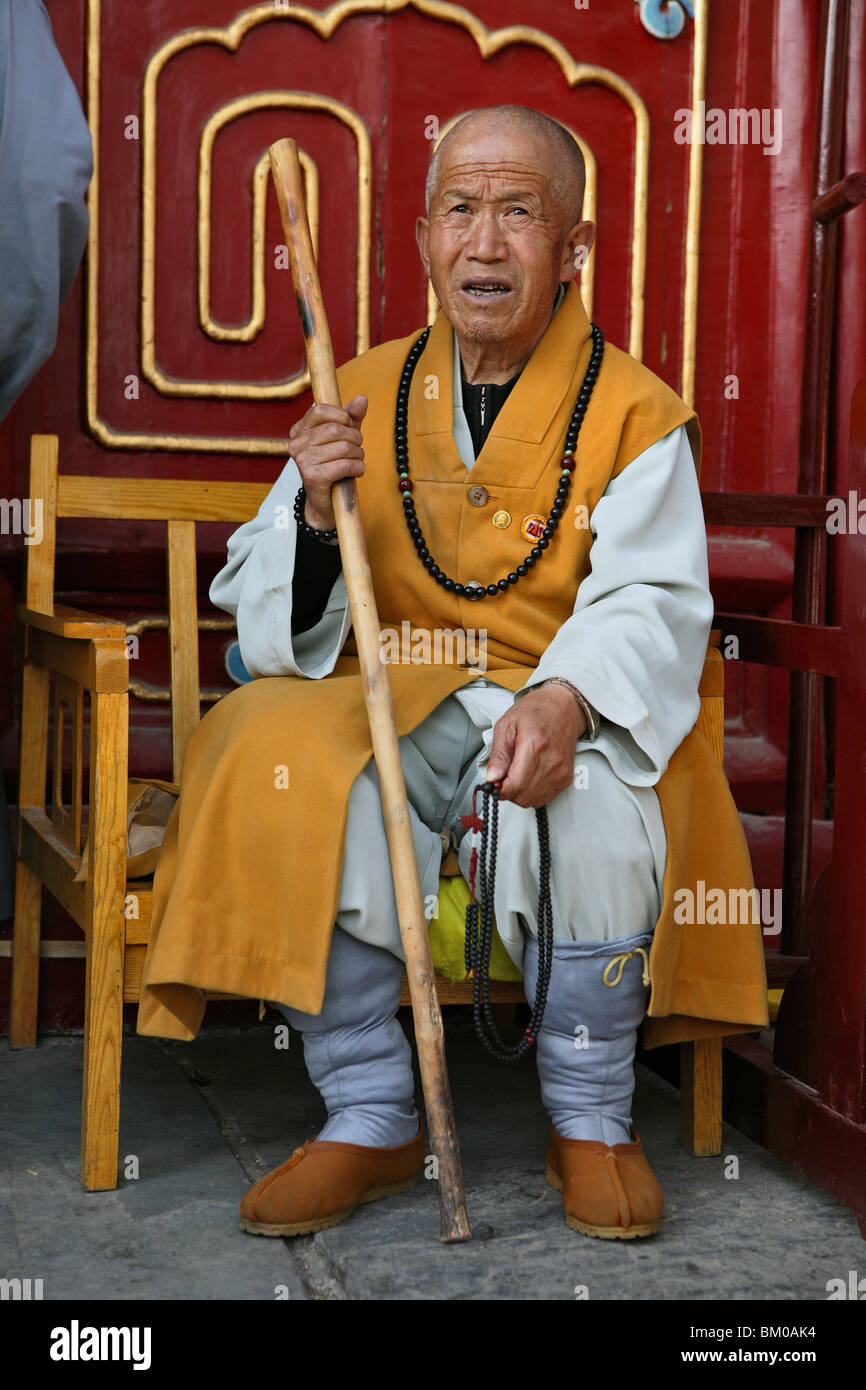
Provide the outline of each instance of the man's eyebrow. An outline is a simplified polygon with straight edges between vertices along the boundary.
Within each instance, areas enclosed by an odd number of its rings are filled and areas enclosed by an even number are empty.
[[[507,190],[492,200],[496,202],[513,201],[521,201],[525,202],[538,200],[538,194],[531,190],[517,188],[512,190]],[[469,200],[477,200],[478,194],[459,187],[452,188],[444,187],[439,195],[443,198],[453,198]]]

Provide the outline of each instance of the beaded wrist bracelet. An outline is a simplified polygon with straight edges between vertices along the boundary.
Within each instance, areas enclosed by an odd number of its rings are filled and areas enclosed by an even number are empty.
[[[306,534],[324,543],[333,544],[338,543],[338,532],[336,527],[323,530],[317,529],[307,523],[304,516],[304,510],[306,498],[305,488],[302,484],[296,496],[294,507],[294,515],[298,528]]]
[[[584,741],[593,742],[598,738],[600,731],[600,721],[597,711],[574,685],[563,677],[550,677],[540,683],[538,687],[555,683],[562,685],[571,691],[586,720],[587,728],[581,736]]]

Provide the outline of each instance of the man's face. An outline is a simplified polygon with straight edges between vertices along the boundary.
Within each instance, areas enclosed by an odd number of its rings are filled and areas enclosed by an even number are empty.
[[[559,282],[574,279],[576,246],[592,246],[594,224],[580,221],[571,225],[552,189],[555,170],[549,144],[516,126],[496,127],[480,122],[467,122],[469,129],[456,134],[444,151],[428,219],[418,218],[416,232],[421,258],[446,317],[460,335],[475,342],[514,343],[516,351],[535,344],[547,325]]]

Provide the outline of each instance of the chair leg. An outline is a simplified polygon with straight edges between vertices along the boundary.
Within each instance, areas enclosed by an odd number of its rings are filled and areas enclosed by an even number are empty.
[[[124,901],[126,874],[126,760],[128,728],[127,695],[91,692],[91,859],[86,908],[88,921],[85,1005],[80,1179],[87,1190],[112,1189],[117,1186],[125,937]]]
[[[11,1002],[9,1030],[9,1045],[13,1048],[33,1047],[36,1043],[37,1026],[42,885],[38,876],[22,860],[17,862],[12,954]]]
[[[681,1044],[681,1140],[685,1148],[697,1156],[719,1155],[722,1148],[722,1037],[712,1037]]]
[[[120,1084],[122,1043],[122,987],[123,981],[122,938],[117,937],[115,943],[104,939],[101,950],[95,943],[97,932],[93,931],[88,951],[86,969],[80,1175],[86,1190],[114,1189],[117,1185]]]

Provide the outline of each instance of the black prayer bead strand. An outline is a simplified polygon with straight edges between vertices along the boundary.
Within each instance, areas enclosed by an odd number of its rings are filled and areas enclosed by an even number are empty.
[[[299,529],[313,538],[323,541],[329,541],[338,538],[337,527],[320,530],[313,527],[306,522],[304,515],[306,492],[303,483],[297,492],[294,504],[294,517]]]
[[[580,430],[603,359],[604,339],[601,330],[594,323],[591,327],[593,345],[589,362],[568,427],[559,483],[555,499],[541,536],[528,555],[508,575],[489,585],[465,586],[449,577],[436,563],[427,545],[415,508],[412,483],[409,473],[408,438],[408,397],[415,368],[429,336],[430,328],[425,329],[410,349],[399,383],[395,422],[395,447],[398,481],[408,528],[420,560],[435,581],[448,592],[472,601],[495,596],[517,583],[533,568],[550,544],[565,508],[575,466],[574,455]]]
[[[488,1026],[496,1046],[505,1047],[498,1035],[493,1018],[489,995],[489,960],[492,947],[494,912],[495,871],[498,846],[498,801],[500,785],[492,782],[486,792],[486,805],[484,810],[481,852],[479,856],[481,904],[481,928],[478,955],[475,968],[473,1001],[475,1026],[480,1038],[491,1051],[481,1020],[483,1014],[484,1024]]]
[[[536,809],[537,828],[539,845],[539,887],[537,920],[538,969],[533,1013],[530,1025],[532,1044],[536,1040],[545,1010],[552,967],[554,940],[554,932],[550,884],[552,863],[549,840],[549,826],[546,806]]]
[[[517,1045],[509,1046],[504,1043],[495,1026],[489,992],[489,971],[494,925],[495,873],[498,836],[498,802],[500,783],[482,783],[476,790],[483,793],[486,800],[482,822],[481,841],[476,870],[477,900],[469,904],[466,911],[465,960],[467,972],[474,971],[473,992],[473,1016],[476,1032],[486,1050],[499,1060],[513,1062],[523,1057],[536,1042],[546,1007],[553,956],[553,921],[550,883],[551,865],[547,812],[545,807],[536,808],[540,866],[538,912],[538,978],[530,1021]]]

